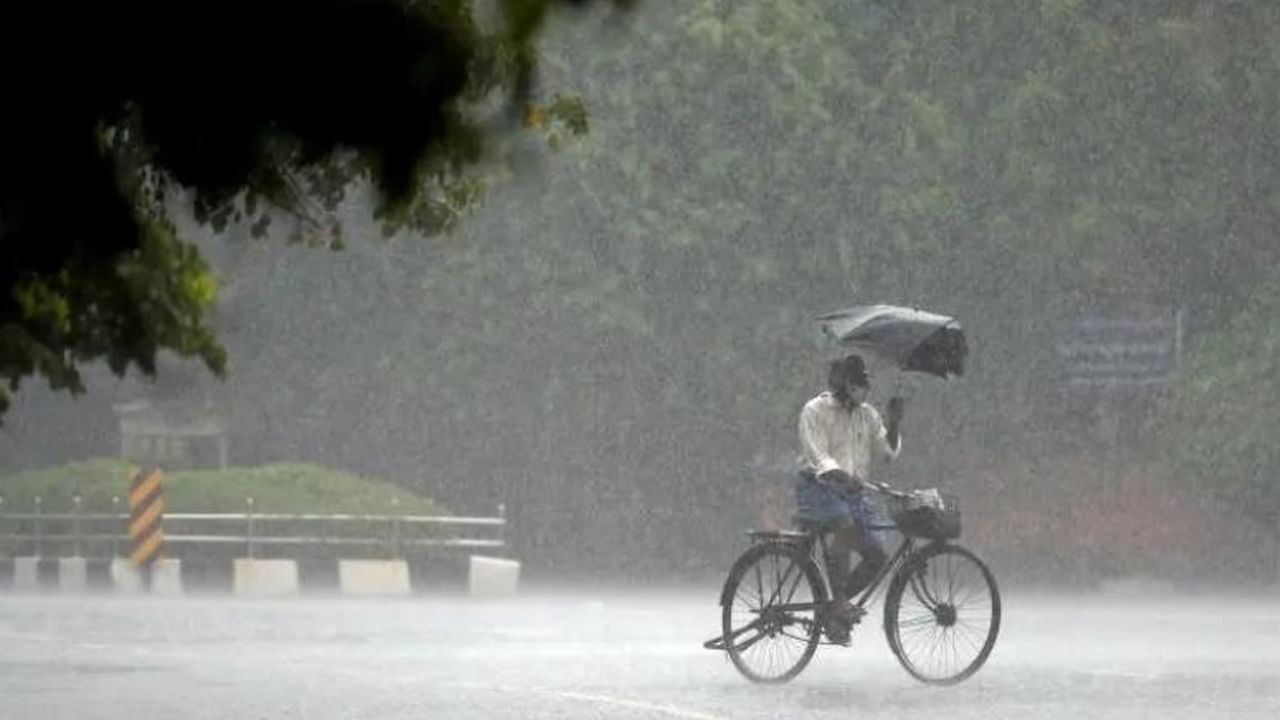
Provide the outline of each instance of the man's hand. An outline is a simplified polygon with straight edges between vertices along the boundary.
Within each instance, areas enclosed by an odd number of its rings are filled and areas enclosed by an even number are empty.
[[[903,417],[904,409],[904,399],[899,396],[893,396],[888,402],[886,416],[886,422],[889,427],[896,428],[900,423]]]
[[[835,468],[827,471],[818,476],[819,481],[832,486],[839,487],[857,487],[857,482],[854,477],[844,470],[839,468]]]

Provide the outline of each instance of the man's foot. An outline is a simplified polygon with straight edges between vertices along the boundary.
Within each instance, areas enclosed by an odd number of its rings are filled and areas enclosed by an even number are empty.
[[[853,625],[858,623],[865,614],[865,610],[846,601],[831,601],[824,609],[823,628],[829,640],[834,643],[848,646],[851,641],[850,632]]]
[[[851,636],[850,627],[841,620],[834,618],[830,618],[825,622],[824,631],[829,642],[847,647],[851,645]]]

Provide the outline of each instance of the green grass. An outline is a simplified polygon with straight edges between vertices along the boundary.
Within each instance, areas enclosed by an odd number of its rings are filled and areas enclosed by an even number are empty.
[[[397,512],[416,514],[449,514],[440,504],[411,493],[388,482],[313,465],[286,463],[251,467],[164,473],[165,506],[168,512],[244,512],[247,497],[253,497],[255,512],[380,513],[392,511],[392,500],[398,500]],[[110,510],[112,496],[119,497],[122,510],[131,478],[137,467],[115,459],[97,459],[45,469],[0,476],[0,494],[5,512],[27,512],[33,507],[34,497],[41,496],[45,513],[70,511],[74,494],[80,494],[85,512]]]

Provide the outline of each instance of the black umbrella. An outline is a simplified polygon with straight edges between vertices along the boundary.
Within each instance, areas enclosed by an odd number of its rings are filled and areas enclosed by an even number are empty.
[[[914,309],[889,305],[854,306],[817,317],[823,332],[837,340],[841,345],[873,354],[907,371],[918,371],[946,378],[948,374],[961,375],[968,349],[962,329],[955,318]]]

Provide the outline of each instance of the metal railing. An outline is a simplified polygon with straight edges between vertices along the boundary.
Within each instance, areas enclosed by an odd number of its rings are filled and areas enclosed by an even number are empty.
[[[505,547],[506,507],[499,503],[496,516],[434,516],[398,513],[398,503],[393,500],[388,513],[256,513],[252,497],[246,499],[245,513],[164,513],[165,544],[194,545],[242,545],[248,558],[264,546],[345,547],[383,548],[396,559],[415,551],[493,548]],[[74,496],[70,512],[46,513],[42,497],[33,498],[31,512],[8,512],[4,498],[0,496],[0,556],[29,555],[39,557],[102,555],[115,558],[128,552],[127,524],[131,515],[121,509],[121,498],[113,496],[111,512],[85,512],[80,496]],[[85,552],[96,548],[102,553]]]

